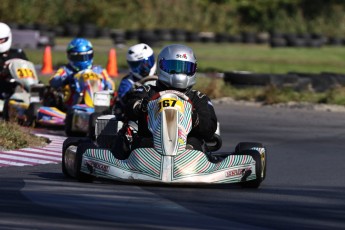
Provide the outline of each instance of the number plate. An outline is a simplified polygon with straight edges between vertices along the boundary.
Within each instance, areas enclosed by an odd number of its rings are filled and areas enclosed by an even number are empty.
[[[106,94],[97,94],[97,92],[94,96],[94,106],[110,106],[110,95]]]

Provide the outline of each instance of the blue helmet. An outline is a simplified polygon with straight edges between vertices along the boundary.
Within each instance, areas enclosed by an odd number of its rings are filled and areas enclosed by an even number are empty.
[[[83,38],[76,38],[71,41],[67,47],[67,56],[71,66],[78,71],[91,68],[92,67],[93,59],[93,48],[92,43],[87,40]]]

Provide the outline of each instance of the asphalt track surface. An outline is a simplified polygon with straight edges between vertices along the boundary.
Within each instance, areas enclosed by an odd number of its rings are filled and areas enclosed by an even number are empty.
[[[128,184],[110,181],[99,181],[92,183],[81,183],[63,177],[60,164],[0,168],[0,229],[345,229],[345,113],[309,111],[305,110],[233,105],[216,105],[217,113],[220,121],[223,140],[222,151],[232,150],[239,141],[256,141],[264,143],[268,149],[268,160],[267,177],[259,189],[243,189],[236,185],[200,186],[176,186]]]

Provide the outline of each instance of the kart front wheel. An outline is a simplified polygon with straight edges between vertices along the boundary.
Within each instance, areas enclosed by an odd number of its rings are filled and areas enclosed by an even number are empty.
[[[94,181],[95,177],[95,176],[82,172],[81,169],[82,157],[85,151],[90,148],[97,148],[97,147],[92,141],[90,142],[79,143],[76,154],[76,166],[77,174],[76,178],[81,182],[85,182],[90,183]]]
[[[93,141],[88,138],[69,137],[63,142],[62,153],[62,171],[65,176],[70,178],[73,177],[73,176],[69,174],[67,169],[66,162],[67,159],[66,152],[69,147],[74,146],[77,148],[79,144],[84,143],[93,143],[91,142]],[[74,168],[77,169],[77,164],[76,165],[75,163]],[[77,162],[77,160],[75,160],[76,164]],[[77,159],[77,157],[75,158]]]
[[[253,142],[241,142],[236,146],[234,154],[239,155],[249,155],[255,160],[256,164],[255,163],[256,172],[255,172],[257,176],[256,179],[248,181],[244,181],[240,183],[242,187],[247,188],[258,188],[263,180],[264,180],[266,176],[267,158],[267,153],[266,148],[262,145],[264,144]]]

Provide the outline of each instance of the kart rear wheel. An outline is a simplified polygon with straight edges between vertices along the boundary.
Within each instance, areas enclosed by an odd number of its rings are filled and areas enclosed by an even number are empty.
[[[65,132],[66,136],[71,137],[85,136],[86,135],[80,132],[78,132],[72,131],[73,122],[73,118],[74,114],[72,111],[68,111],[66,115],[65,122]]]
[[[240,185],[244,188],[258,188],[263,180],[264,180],[266,176],[267,158],[267,153],[266,149],[262,154],[253,148],[264,148],[263,144],[262,143],[250,142],[241,142],[236,146],[234,154],[239,155],[248,155],[252,156],[256,163],[256,175],[258,175],[256,179],[254,180],[241,182]]]
[[[29,106],[28,110],[26,112],[26,120],[25,125],[33,127],[33,128],[37,126],[36,119],[37,119],[38,109],[43,105],[40,103],[31,103]]]

